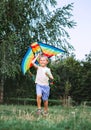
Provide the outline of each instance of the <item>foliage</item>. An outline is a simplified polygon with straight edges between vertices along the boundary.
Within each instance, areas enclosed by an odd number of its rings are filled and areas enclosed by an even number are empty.
[[[10,79],[20,82],[21,81],[17,80],[17,76],[21,76],[21,61],[25,53],[28,46],[31,42],[40,41],[47,42],[48,44],[52,44],[55,46],[60,46],[61,48],[65,48],[65,50],[68,50],[68,48],[72,50],[72,46],[67,42],[67,38],[69,38],[68,34],[65,30],[65,28],[73,28],[76,24],[72,19],[72,12],[73,4],[69,4],[66,6],[62,8],[56,9],[54,7],[56,7],[57,3],[55,0],[38,0],[40,1],[32,0],[2,0],[4,1],[0,1],[0,49],[0,80],[1,78],[0,85],[0,100],[4,99],[3,98],[3,92],[4,88],[5,80]],[[50,12],[49,6],[50,6],[54,8],[54,10]],[[2,99],[1,97],[2,94]]]
[[[0,62],[1,70],[0,68],[1,75],[12,77],[16,75],[18,73],[20,73],[20,68],[21,60],[25,52],[27,47],[28,47],[29,43],[36,41],[44,41],[54,45],[63,47],[67,45],[66,39],[69,37],[68,33],[66,32],[64,28],[66,27],[71,28],[75,26],[75,22],[71,20],[72,15],[71,13],[73,6],[74,5],[70,4],[69,5],[62,8],[57,9],[53,11],[50,11],[49,9],[49,5],[52,5],[50,6],[55,7],[57,3],[56,2],[55,0],[39,0],[41,1],[31,0],[28,1],[24,0],[25,1],[19,0],[6,0],[0,2],[0,24],[1,22],[0,29],[0,56],[2,57]],[[72,46],[70,45],[67,47],[69,48]],[[60,40],[60,36],[64,38],[63,39],[61,38]],[[65,39],[65,43],[64,41]]]
[[[51,88],[52,92],[50,93],[52,93],[51,97],[54,98],[58,98],[62,97],[63,98],[65,94],[69,96],[70,95],[73,99],[74,100],[78,102],[79,103],[80,103],[85,100],[91,100],[91,95],[90,97],[91,89],[91,82],[90,84],[91,78],[91,64],[90,60],[82,61],[81,62],[76,60],[74,57],[69,57],[67,58],[62,60],[58,62],[53,64],[52,68],[53,70],[53,74],[55,78],[55,83],[53,87]],[[88,59],[90,59],[90,55],[89,54],[89,58],[85,57]],[[65,87],[70,86],[67,88]],[[69,92],[66,92],[67,91]]]
[[[58,61],[48,65],[51,69],[54,77],[54,84],[51,84],[50,86],[51,88],[50,99],[61,99],[65,96],[63,95],[69,96],[78,103],[81,103],[82,101],[89,100],[87,101],[91,100],[91,82],[90,84],[91,78],[91,63],[88,61],[78,61],[73,57],[70,57],[63,59],[58,62]],[[28,98],[35,98],[35,86],[34,82],[28,73],[26,76],[17,76],[16,79],[7,79],[7,81],[5,83],[5,94],[4,92],[5,97],[9,98],[13,97]]]
[[[0,56],[0,77],[1,81],[0,88],[0,96],[2,95],[3,89],[4,91],[4,97],[7,98],[5,97],[35,98],[35,86],[34,82],[30,76],[29,74],[23,75],[22,75],[20,66],[22,58],[24,55],[28,46],[31,42],[40,41],[46,42],[53,45],[64,49],[68,52],[70,52],[74,48],[68,43],[69,35],[66,31],[67,28],[73,28],[76,24],[72,19],[72,14],[73,4],[68,4],[68,5],[61,8],[56,8],[56,4],[57,4],[55,0],[42,0],[38,1],[34,0],[5,0],[0,2]],[[62,98],[65,94],[71,96],[73,100],[78,101],[76,102],[80,103],[85,100],[91,100],[91,51],[86,57],[84,61],[80,61],[76,60],[74,55],[73,54],[66,57],[61,58],[60,60],[56,62],[56,61],[50,66],[52,70],[54,77],[55,77],[53,86],[52,84],[51,86],[51,90],[50,99],[58,99]],[[50,10],[50,5],[54,9]],[[33,69],[31,71],[35,73]]]
[[[17,75],[16,79],[9,78],[6,80],[5,81],[4,91],[5,89],[4,94],[5,99],[12,97],[17,97],[20,98],[18,97],[27,98],[35,98],[35,84],[31,77],[29,75],[27,76],[22,76],[24,75],[19,76]]]

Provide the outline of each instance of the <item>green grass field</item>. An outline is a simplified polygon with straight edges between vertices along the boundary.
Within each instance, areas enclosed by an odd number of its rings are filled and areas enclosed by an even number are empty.
[[[27,106],[7,105],[0,105],[0,130],[91,130],[91,107],[84,106],[72,107],[53,106],[50,106],[49,109],[49,113],[47,117],[41,116],[38,117],[36,114],[36,106],[31,106],[25,105]]]

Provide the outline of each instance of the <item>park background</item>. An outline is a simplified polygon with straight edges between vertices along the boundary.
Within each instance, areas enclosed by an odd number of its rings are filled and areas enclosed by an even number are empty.
[[[91,52],[90,52],[84,56],[84,60],[78,60],[74,52],[74,44],[71,43],[71,37],[70,32],[74,30],[78,30],[79,20],[77,24],[77,21],[75,19],[75,14],[73,14],[73,11],[75,7],[75,3],[65,3],[62,7],[61,3],[55,3],[58,1],[47,1],[45,0],[41,5],[40,1],[35,2],[35,1],[19,1],[13,0],[15,1],[2,1],[0,5],[0,19],[1,23],[0,28],[0,58],[1,56],[0,65],[0,102],[3,103],[10,103],[10,99],[15,100],[23,98],[35,99],[36,98],[35,91],[35,84],[32,78],[29,74],[28,71],[24,76],[21,70],[21,63],[24,56],[27,50],[29,45],[33,42],[37,41],[41,41],[48,44],[64,49],[66,52],[66,54],[62,54],[59,56],[55,57],[55,60],[49,64],[52,70],[54,77],[55,77],[53,85],[49,85],[51,86],[51,90],[50,99],[61,99],[68,98],[69,95],[72,99],[72,100],[79,104],[84,101],[90,101],[91,99]],[[35,72],[33,68],[29,70],[34,74],[35,74]],[[74,43],[78,43],[79,46],[81,44],[77,41],[74,41]],[[84,39],[85,35],[84,37],[81,37],[81,39]],[[87,27],[88,29],[88,25],[87,23]],[[83,43],[82,48],[84,44],[85,43]]]
[[[89,37],[90,33],[90,21],[91,15],[89,15],[90,11],[89,11],[91,3],[90,0],[72,0],[25,0],[2,0],[0,3],[0,130],[62,130],[91,130],[91,60],[90,39]],[[35,84],[33,79],[28,72],[24,76],[21,70],[21,63],[30,43],[40,41],[57,47],[65,50],[66,53],[55,57],[48,65],[51,69],[53,73],[54,79],[54,83],[50,85],[51,91],[49,99],[49,113],[47,117],[39,116],[39,118],[36,114],[36,103]],[[29,70],[35,75],[35,71],[33,67]],[[89,47],[88,51],[86,51],[86,47]],[[79,18],[82,22],[80,24]],[[84,51],[84,57],[82,56]],[[81,55],[82,58],[78,57]],[[58,5],[56,2],[58,1]]]

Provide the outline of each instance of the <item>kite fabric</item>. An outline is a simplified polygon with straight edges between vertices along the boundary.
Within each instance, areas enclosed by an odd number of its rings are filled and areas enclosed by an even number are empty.
[[[32,61],[34,58],[38,53],[42,54],[48,57],[49,58],[63,52],[66,52],[63,50],[50,45],[40,42],[35,42],[31,44],[26,53],[22,61],[21,68],[24,75],[32,66]]]
[[[38,42],[39,46],[40,46],[43,53],[45,55],[50,58],[51,57],[56,55],[62,52],[66,52],[63,50],[50,45],[44,43]]]
[[[30,68],[32,67],[32,60],[34,59],[34,55],[32,51],[32,49],[33,48],[29,47],[22,61],[21,68],[24,75],[29,69]]]

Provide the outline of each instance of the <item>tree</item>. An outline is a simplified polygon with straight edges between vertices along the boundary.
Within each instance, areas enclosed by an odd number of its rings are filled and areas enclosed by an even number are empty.
[[[85,100],[88,101],[86,100],[90,101],[91,99],[91,52],[87,55],[86,56],[85,61],[82,61],[81,64],[82,64],[81,71],[81,82],[82,80],[81,85],[81,97],[85,102]]]
[[[65,97],[71,96],[76,102],[76,99],[80,98],[78,97],[78,93],[81,93],[77,91],[79,91],[81,82],[80,77],[81,77],[80,74],[81,69],[80,62],[78,61],[72,56],[73,57],[68,57],[62,60],[57,63],[55,63],[53,71],[54,71],[54,77],[56,77],[57,78],[55,82],[55,86],[57,86],[56,88],[58,89],[53,91],[55,92],[56,90],[57,94],[60,94],[57,96],[63,96],[61,97],[67,96]]]
[[[85,57],[86,61],[90,63],[91,63],[91,50],[90,53],[87,55],[86,53]]]
[[[72,17],[72,12],[73,4],[70,4],[61,8],[51,11],[49,10],[49,6],[47,5],[52,5],[50,6],[55,7],[57,3],[56,4],[56,0],[38,0],[40,1],[32,0],[2,0],[4,1],[0,1],[0,49],[0,59],[1,57],[0,66],[0,75],[1,81],[0,90],[1,96],[2,94],[1,103],[3,100],[4,82],[7,77],[15,77],[16,75],[21,73],[20,64],[21,64],[21,60],[26,50],[28,45],[32,42],[37,41],[43,41],[65,49],[65,50],[72,49],[72,46],[67,42],[67,38],[69,38],[69,34],[65,31],[65,28],[72,28],[77,24],[71,19]]]

